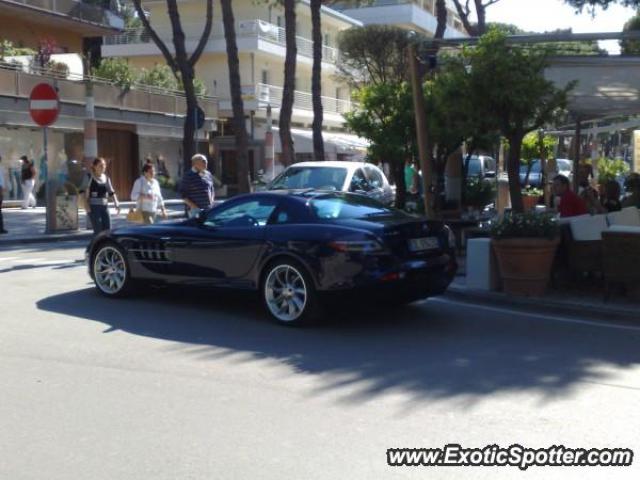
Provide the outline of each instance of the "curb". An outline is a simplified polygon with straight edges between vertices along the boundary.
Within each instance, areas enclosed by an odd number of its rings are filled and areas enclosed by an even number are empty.
[[[600,316],[604,318],[618,317],[631,318],[640,321],[640,305],[603,305],[588,303],[577,303],[546,297],[522,297],[508,296],[503,293],[469,289],[467,287],[451,284],[444,296],[454,299],[465,300],[477,303],[485,303],[502,307],[511,307],[537,311],[546,314],[552,313],[579,314],[590,316]]]
[[[70,241],[90,240],[93,236],[93,232],[87,230],[87,232],[67,234],[43,234],[39,236],[24,237],[12,239],[0,239],[0,248],[4,246],[13,246],[25,244],[50,243],[56,243]]]
[[[71,241],[81,241],[93,239],[93,233],[91,230],[79,229],[81,230],[75,233],[44,234],[15,238],[4,238],[0,237],[0,247],[7,246],[14,246],[24,244],[53,243]],[[185,218],[183,214],[178,212],[170,212],[167,220],[179,220]]]

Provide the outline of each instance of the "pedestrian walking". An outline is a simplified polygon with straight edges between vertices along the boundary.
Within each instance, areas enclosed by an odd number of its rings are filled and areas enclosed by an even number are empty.
[[[191,218],[197,218],[201,211],[212,207],[214,200],[214,182],[212,174],[207,169],[207,158],[201,154],[196,154],[191,158],[192,167],[185,175],[182,181],[181,188],[181,193],[184,201],[188,209],[188,216]]]
[[[142,174],[134,183],[131,193],[131,199],[137,203],[137,208],[141,211],[143,220],[145,224],[151,224],[155,223],[158,209],[162,212],[163,218],[167,218],[167,215],[159,183],[155,178],[155,167],[151,164],[145,164],[142,170]]]
[[[20,157],[22,162],[21,179],[23,195],[23,200],[22,209],[26,209],[29,207],[35,208],[37,204],[33,191],[35,186],[36,177],[37,173],[34,164],[24,155]]]
[[[5,185],[9,185],[5,181],[5,179],[2,164],[2,157],[0,154],[0,234],[6,234],[9,232],[4,229],[3,217],[2,212],[2,208]]]
[[[108,208],[109,199],[113,200],[117,214],[121,213],[118,200],[112,185],[111,179],[106,174],[106,162],[103,158],[99,157],[93,161],[92,173],[85,193],[87,212],[90,217],[94,232],[96,235],[104,230],[109,230],[111,227],[111,220]]]

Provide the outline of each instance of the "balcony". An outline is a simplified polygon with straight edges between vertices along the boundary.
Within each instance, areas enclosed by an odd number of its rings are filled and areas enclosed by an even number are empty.
[[[79,21],[91,27],[85,34],[94,35],[98,36],[116,30],[122,30],[124,26],[124,20],[112,10],[93,4],[86,3],[76,0],[0,0],[0,16],[15,16],[33,21],[37,23],[56,23],[54,19],[65,22],[67,26],[71,26],[70,21],[76,29]]]
[[[354,7],[352,2],[339,3],[331,8],[341,11],[347,15],[359,20],[366,24],[381,24],[401,26],[412,29],[416,28],[434,34],[437,24],[437,16],[435,4],[435,0],[373,0]],[[447,2],[449,5],[447,19],[447,30],[444,37],[454,37],[467,36],[461,21],[451,2]]]
[[[137,85],[126,92],[117,86],[97,78],[92,78],[94,98],[96,107],[148,113],[153,113],[178,117],[184,116],[186,111],[186,101],[183,95],[176,92],[170,92],[151,87]],[[53,76],[51,72],[35,68],[25,71],[13,65],[0,63],[0,97],[29,98],[30,93],[34,86],[42,82],[55,82],[61,102],[85,106],[85,81],[89,78],[81,75],[74,75],[64,78]],[[218,99],[211,97],[204,97],[199,99],[199,103],[206,113],[207,118],[216,118],[218,114]]]
[[[275,110],[279,110],[282,102],[283,87],[265,84],[258,84],[254,85],[246,85],[242,86],[242,94],[246,110],[264,110],[269,104]],[[322,96],[323,111],[326,119],[334,121],[341,125],[344,122],[343,115],[353,110],[357,106],[354,102],[333,97]],[[296,91],[294,93],[294,116],[305,116],[311,118],[313,114],[312,94],[308,92]],[[231,101],[220,101],[220,109],[230,111],[231,109]]]
[[[246,20],[236,22],[236,33],[239,43],[244,39],[253,39],[270,43],[277,46],[286,48],[285,29],[261,20]],[[109,46],[151,44],[152,40],[144,29],[129,29],[120,34],[105,37],[104,42],[103,54],[109,56]],[[192,47],[199,41],[204,24],[192,24],[184,23],[183,28],[186,36],[187,48]],[[298,54],[309,58],[313,58],[313,42],[309,39],[297,35]],[[339,51],[332,47],[323,45],[322,51],[323,61],[332,64],[337,63]],[[221,22],[214,22],[210,39],[210,43],[224,40],[224,30]],[[172,49],[172,31],[158,28],[157,33]],[[221,42],[222,48],[212,50],[223,50],[225,42]],[[129,55],[134,54],[129,51]]]

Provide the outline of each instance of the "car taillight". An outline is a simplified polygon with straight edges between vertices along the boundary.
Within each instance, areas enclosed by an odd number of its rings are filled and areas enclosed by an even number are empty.
[[[384,250],[382,244],[375,240],[364,240],[360,241],[338,241],[330,242],[329,246],[336,251],[346,253],[377,253]]]

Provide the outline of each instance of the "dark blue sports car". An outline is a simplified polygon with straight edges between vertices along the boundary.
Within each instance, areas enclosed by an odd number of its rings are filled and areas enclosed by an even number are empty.
[[[275,320],[284,324],[299,324],[318,317],[326,297],[336,295],[375,294],[369,298],[405,303],[443,293],[453,279],[457,268],[451,231],[444,224],[409,215],[357,194],[307,191],[293,192],[258,192],[236,197],[204,213],[198,218],[175,223],[121,228],[98,235],[88,247],[89,271],[99,291],[110,297],[126,295],[142,282],[223,287],[258,291],[267,310]]]

